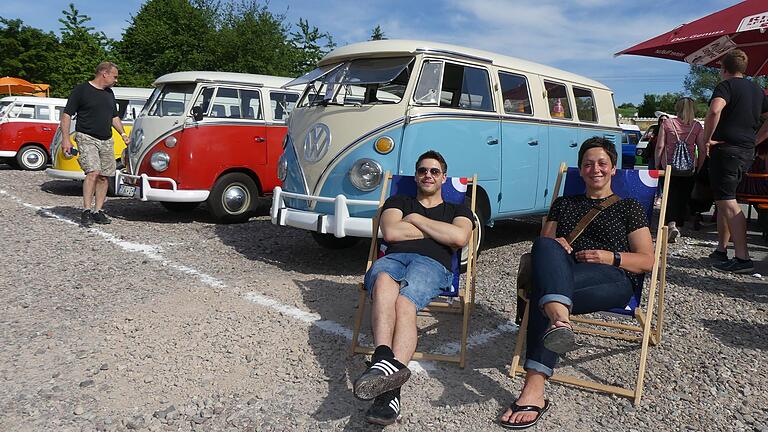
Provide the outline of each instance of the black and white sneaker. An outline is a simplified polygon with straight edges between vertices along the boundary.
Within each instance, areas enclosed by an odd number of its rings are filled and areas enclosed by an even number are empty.
[[[99,212],[94,212],[92,215],[93,221],[98,224],[109,224],[112,222],[111,221],[102,210],[97,211]]]
[[[93,222],[92,213],[90,209],[84,209],[81,214],[80,222],[80,226],[83,227],[87,228],[92,226]]]
[[[724,272],[728,272],[740,274],[749,274],[754,272],[754,265],[752,259],[743,260],[735,257],[725,262],[715,264],[711,267]]]
[[[355,381],[353,391],[356,398],[363,400],[370,400],[384,393],[400,387],[410,378],[411,373],[409,369],[395,358],[388,346],[377,347],[370,365],[362,375]]]
[[[400,388],[393,389],[376,397],[372,405],[367,411],[365,417],[368,422],[374,424],[382,425],[386,426],[395,423],[400,417]]]

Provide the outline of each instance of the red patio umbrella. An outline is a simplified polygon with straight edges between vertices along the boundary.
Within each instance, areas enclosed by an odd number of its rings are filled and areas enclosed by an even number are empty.
[[[735,5],[678,27],[670,31],[615,54],[616,56],[626,54],[655,57],[682,61],[692,64],[720,67],[719,59],[733,48],[743,49],[749,58],[746,74],[754,76],[768,74],[768,0],[746,0]]]

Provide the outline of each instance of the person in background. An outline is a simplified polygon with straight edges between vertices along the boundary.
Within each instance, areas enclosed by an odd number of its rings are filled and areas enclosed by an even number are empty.
[[[659,162],[660,168],[672,164],[678,141],[682,141],[691,158],[696,160],[696,172],[701,168],[706,157],[706,148],[703,133],[703,127],[695,119],[695,107],[694,102],[690,97],[679,98],[675,105],[677,118],[669,118],[663,121],[657,139],[654,159]],[[672,172],[668,191],[666,216],[664,221],[669,227],[669,242],[673,244],[680,235],[680,227],[684,226],[688,213],[687,205],[693,188],[695,179],[694,175],[686,176],[675,176]],[[698,148],[698,157],[695,155]]]
[[[647,163],[648,169],[656,169],[655,158],[655,150],[657,143],[658,135],[663,121],[670,117],[665,114],[659,115],[658,121],[656,125],[652,125],[649,129],[650,134],[648,138],[647,157]]]
[[[75,140],[78,145],[79,153],[78,162],[85,174],[83,186],[83,209],[80,222],[82,227],[90,227],[92,223],[107,224],[112,223],[102,210],[108,189],[108,178],[115,175],[116,165],[112,135],[112,126],[121,134],[126,144],[130,144],[130,138],[125,132],[119,116],[112,88],[118,81],[118,68],[114,63],[105,61],[98,64],[93,80],[75,86],[68,99],[65,109],[61,116],[60,129],[62,133],[62,150],[67,155],[71,154],[72,144],[69,138],[69,134],[63,131],[69,131],[72,117],[77,116]]]
[[[753,160],[756,140],[763,140],[768,134],[768,122],[764,122],[756,136],[756,131],[762,117],[768,119],[768,97],[758,85],[744,76],[749,57],[741,50],[735,48],[722,57],[720,74],[723,79],[714,89],[705,121],[705,130],[704,135],[710,157],[710,181],[717,210],[718,246],[709,256],[720,262],[713,264],[714,268],[721,271],[739,273],[750,273],[754,271],[754,265],[748,254],[746,230],[746,219],[736,199],[736,188]],[[735,255],[733,259],[728,259],[727,246],[730,239],[734,243]]]

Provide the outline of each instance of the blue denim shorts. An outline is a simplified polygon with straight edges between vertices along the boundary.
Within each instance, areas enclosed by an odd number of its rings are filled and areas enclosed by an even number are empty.
[[[434,298],[449,287],[453,280],[453,274],[437,261],[431,258],[415,253],[396,253],[386,255],[376,260],[365,276],[364,285],[371,298],[373,298],[373,287],[379,273],[383,272],[387,274],[394,280],[400,283],[400,294],[416,305],[417,311],[425,308],[430,302]]]

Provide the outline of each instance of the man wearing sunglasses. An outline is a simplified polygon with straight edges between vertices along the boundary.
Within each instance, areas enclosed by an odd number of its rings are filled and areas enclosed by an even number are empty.
[[[454,252],[468,244],[474,220],[470,209],[464,205],[456,205],[442,201],[441,187],[446,180],[447,164],[438,152],[431,150],[419,156],[416,166],[417,197],[398,195],[388,198],[383,206],[380,224],[384,239],[389,245],[385,255],[377,260],[366,274],[364,284],[370,294],[372,303],[371,322],[376,348],[369,367],[354,383],[354,395],[363,400],[375,399],[365,416],[369,422],[384,425],[394,423],[400,414],[400,387],[411,377],[407,366],[415,350],[417,342],[416,314],[452,283],[451,259]]]

